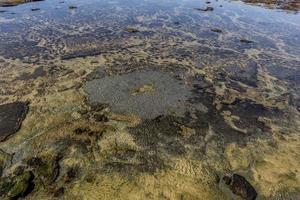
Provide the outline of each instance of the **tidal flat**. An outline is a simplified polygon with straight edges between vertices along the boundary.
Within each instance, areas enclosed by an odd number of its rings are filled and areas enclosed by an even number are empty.
[[[298,1],[256,0],[229,1],[225,0],[50,0],[41,1],[0,0],[0,199],[11,200],[19,199],[34,200],[70,199],[75,200],[142,200],[146,199],[161,200],[239,200],[300,200],[300,6]]]

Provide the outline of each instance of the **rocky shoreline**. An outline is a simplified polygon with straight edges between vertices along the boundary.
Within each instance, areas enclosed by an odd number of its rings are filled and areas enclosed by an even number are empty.
[[[8,7],[20,5],[20,4],[32,2],[42,1],[44,0],[0,0],[0,7]]]

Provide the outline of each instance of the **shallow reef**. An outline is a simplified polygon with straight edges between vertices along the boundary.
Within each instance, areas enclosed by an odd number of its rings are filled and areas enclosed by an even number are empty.
[[[300,18],[297,1],[176,1],[142,0],[114,1],[78,0],[66,1],[50,0],[19,5],[20,1],[0,1],[0,5],[15,5],[0,8],[0,199],[16,199],[88,199],[94,200],[129,199],[211,200],[228,199],[285,199],[298,200],[300,193],[300,127]]]

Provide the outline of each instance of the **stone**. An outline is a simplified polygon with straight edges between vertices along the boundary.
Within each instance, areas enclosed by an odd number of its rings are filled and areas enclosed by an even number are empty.
[[[77,7],[75,6],[69,6],[69,9],[77,9]]]
[[[240,39],[241,44],[242,43],[244,43],[248,44],[253,43],[253,41],[245,39]]]
[[[257,196],[257,192],[256,191],[250,183],[242,176],[237,174],[233,174],[232,176],[224,176],[223,179],[226,185],[228,185],[230,190],[232,191],[232,193],[246,200],[255,200]]]
[[[139,32],[139,30],[135,28],[130,27],[123,29],[127,32],[131,33],[135,33]]]
[[[33,171],[39,179],[44,183],[41,184],[50,184],[54,182],[57,178],[59,174],[59,169],[60,169],[59,165],[59,161],[60,157],[58,156],[48,155],[46,155],[42,157],[34,157],[30,158],[27,160],[27,164],[33,168]]]
[[[93,115],[93,119],[94,117],[95,121],[100,122],[108,122],[109,120],[107,116],[103,114],[99,114],[97,113]]]
[[[222,30],[215,28],[214,28],[210,30],[213,32],[220,33],[222,33]]]
[[[28,111],[28,103],[26,102],[20,102],[16,102],[0,105],[0,142],[4,141],[6,139],[11,135],[15,133],[20,129],[22,122],[25,118]]]
[[[212,7],[208,7],[204,8],[195,8],[195,10],[202,11],[206,11],[204,12],[208,11],[212,11],[215,9]]]

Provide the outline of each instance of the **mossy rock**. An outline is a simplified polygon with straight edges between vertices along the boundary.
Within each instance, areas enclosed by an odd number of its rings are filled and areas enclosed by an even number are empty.
[[[13,186],[13,182],[10,178],[6,177],[5,178],[1,178],[0,181],[0,197],[3,197],[8,194],[8,193]]]
[[[1,179],[0,182],[0,196],[4,198],[5,199],[10,199],[12,200],[20,198],[18,197],[23,197],[27,195],[33,188],[34,187],[33,182],[34,176],[32,173],[32,172],[27,171],[15,177],[6,177]]]
[[[34,172],[38,179],[42,180],[43,184],[50,184],[54,182],[58,176],[59,172],[59,165],[58,160],[59,162],[59,156],[52,156],[48,155],[50,156],[34,157],[30,158],[27,162],[27,164],[33,168],[33,172]]]

